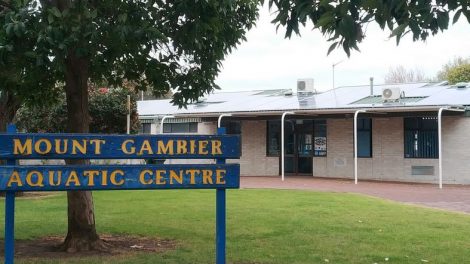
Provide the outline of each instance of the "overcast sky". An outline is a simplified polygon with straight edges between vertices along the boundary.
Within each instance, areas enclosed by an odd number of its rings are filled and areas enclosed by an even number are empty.
[[[470,57],[470,26],[464,16],[448,30],[431,37],[425,42],[413,42],[410,35],[406,35],[397,47],[395,39],[388,39],[389,32],[383,32],[376,25],[371,23],[365,32],[366,38],[359,46],[361,52],[352,52],[349,59],[342,49],[335,50],[328,57],[326,53],[330,44],[317,30],[312,31],[310,27],[301,30],[302,36],[294,36],[290,39],[284,39],[284,29],[280,27],[277,33],[274,25],[269,22],[274,18],[266,8],[260,10],[260,18],[256,26],[247,35],[247,41],[243,43],[227,57],[223,64],[223,68],[217,80],[223,91],[234,91],[267,89],[296,88],[296,79],[301,78],[315,78],[315,89],[322,91],[332,89],[332,64],[342,61],[335,68],[335,86],[369,84],[369,77],[374,77],[376,84],[384,83],[384,77],[391,67],[402,65],[410,69],[418,68],[428,77],[434,77],[442,65],[457,56]]]

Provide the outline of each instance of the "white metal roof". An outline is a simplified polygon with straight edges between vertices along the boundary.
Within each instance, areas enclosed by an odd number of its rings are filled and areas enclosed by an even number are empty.
[[[294,92],[289,94],[289,90],[262,90],[235,92],[216,92],[207,96],[198,103],[188,105],[187,109],[174,106],[167,100],[156,100],[138,101],[137,105],[140,117],[151,116],[178,115],[183,116],[217,116],[222,113],[251,114],[263,115],[286,111],[329,113],[344,113],[353,112],[358,109],[373,109],[391,111],[424,111],[433,110],[443,106],[463,106],[470,105],[470,88],[458,88],[442,84],[413,83],[409,84],[376,85],[373,89],[373,96],[370,97],[370,85],[340,87],[320,94],[305,96],[299,96]],[[398,87],[404,94],[406,98],[419,98],[414,101],[403,103],[383,103],[379,100],[373,103],[354,103],[360,100],[367,102],[367,98],[377,99],[382,93],[382,88]]]

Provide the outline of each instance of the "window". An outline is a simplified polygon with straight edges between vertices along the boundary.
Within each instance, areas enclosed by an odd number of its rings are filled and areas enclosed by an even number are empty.
[[[438,143],[437,118],[433,117],[413,117],[409,118],[404,118],[404,148],[405,152],[404,154],[405,158],[438,158]]]
[[[240,121],[222,121],[221,126],[226,128],[226,134],[231,134],[240,135],[241,133],[241,126]]]
[[[326,156],[327,154],[327,129],[326,120],[314,120],[314,156]]]
[[[267,123],[267,156],[277,156],[280,154],[281,134],[281,125],[280,120],[268,120]]]
[[[140,133],[141,132],[143,134],[150,134],[151,132],[151,123],[143,123],[141,129]]]
[[[359,118],[357,121],[357,138],[358,142],[357,147],[357,156],[359,157],[363,157],[368,158],[372,157],[372,120],[369,118]]]
[[[187,123],[164,123],[163,126],[163,133],[197,133],[198,127],[198,123],[196,122],[191,122]]]

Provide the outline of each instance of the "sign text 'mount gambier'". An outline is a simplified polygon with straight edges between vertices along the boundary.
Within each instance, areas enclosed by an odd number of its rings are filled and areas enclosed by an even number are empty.
[[[76,190],[93,190],[158,189],[192,189],[239,188],[239,174],[240,170],[238,164],[223,164],[187,165],[176,164],[174,165],[138,165],[118,166],[114,165],[92,166],[0,166],[0,191],[53,191]]]
[[[212,158],[238,158],[240,155],[239,136],[235,135],[132,135],[62,134],[0,134],[0,159],[81,159],[85,158],[94,159],[123,158],[121,159],[144,158],[201,158],[205,159]]]

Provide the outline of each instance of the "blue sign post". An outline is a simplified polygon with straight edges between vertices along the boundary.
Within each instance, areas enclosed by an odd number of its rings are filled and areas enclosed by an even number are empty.
[[[5,263],[14,263],[14,225],[15,203],[15,191],[6,191],[5,204],[5,236],[4,240],[5,246]],[[11,134],[16,133],[16,126],[10,124],[7,128],[7,133]],[[16,165],[16,160],[12,159],[7,159],[7,165]]]
[[[217,188],[216,193],[216,263],[219,264],[219,263],[224,264],[226,263],[226,219],[226,192],[224,188]],[[221,135],[225,134],[225,127],[220,127],[217,131],[217,135]],[[220,158],[215,162],[218,164],[225,164],[227,160]]]
[[[5,263],[14,263],[14,227],[15,191],[57,191],[80,190],[127,190],[150,189],[216,189],[216,264],[225,264],[226,220],[226,189],[239,188],[240,180],[240,166],[236,164],[225,164],[225,158],[240,158],[240,136],[226,135],[223,128],[218,130],[218,135],[159,135],[155,136],[133,135],[59,134],[17,134],[14,126],[8,126],[8,134],[0,134],[0,159],[7,159],[7,166],[0,166],[0,191],[6,191],[5,238]],[[75,165],[63,166],[21,166],[16,164],[17,159],[112,159],[217,159],[216,164],[166,165],[99,165],[79,166]]]

